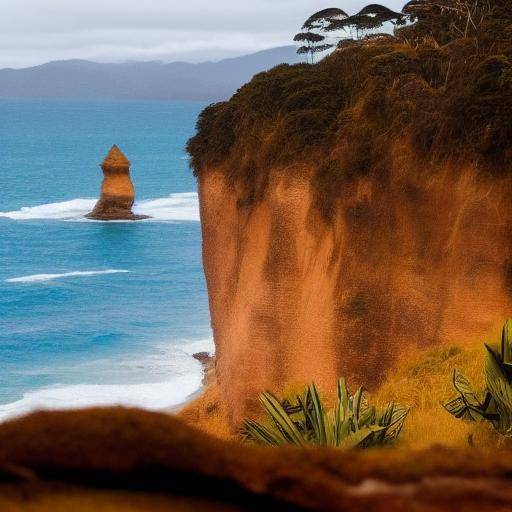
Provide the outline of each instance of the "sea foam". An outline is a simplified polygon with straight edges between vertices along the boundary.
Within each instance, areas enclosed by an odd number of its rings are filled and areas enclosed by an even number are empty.
[[[118,384],[81,384],[49,387],[26,392],[20,400],[6,404],[0,404],[0,422],[27,414],[39,410],[51,410],[80,409],[99,406],[116,406],[135,407],[155,411],[168,410],[185,402],[201,388],[203,374],[202,365],[191,356],[197,352],[214,352],[213,339],[209,339],[180,342],[172,342],[155,346],[154,353],[141,355],[125,354],[113,366],[111,361],[88,362],[83,365],[77,365],[76,373],[81,374],[85,372],[98,374],[98,365],[108,365],[112,373],[116,366],[143,368],[156,376],[166,375],[168,378],[155,382]],[[103,368],[102,375],[107,373]]]
[[[96,271],[78,271],[56,274],[37,274],[7,279],[4,281],[11,283],[33,283],[51,281],[57,279],[72,277],[81,277],[103,275],[123,273],[127,273],[131,272],[127,270],[109,269],[108,270]]]
[[[133,208],[134,213],[151,217],[143,222],[167,221],[172,222],[199,221],[199,211],[198,196],[196,192],[174,193],[166,197],[136,202]],[[93,209],[96,203],[96,199],[80,198],[66,201],[33,206],[26,206],[14,211],[0,212],[0,216],[14,220],[35,220],[39,219],[50,220],[85,221],[85,215]],[[91,220],[89,222],[99,222]]]
[[[197,372],[188,376],[179,376],[164,382],[120,385],[77,385],[43,389],[26,393],[21,400],[8,404],[0,405],[0,421],[23,415],[36,410],[51,410],[78,409],[96,406],[121,406],[142,408],[155,411],[167,409],[178,405],[200,388],[202,378],[201,373]]]

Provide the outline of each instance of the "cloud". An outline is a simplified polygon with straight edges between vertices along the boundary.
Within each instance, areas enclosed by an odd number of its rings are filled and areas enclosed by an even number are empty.
[[[73,0],[0,0],[0,67],[20,67],[38,64],[51,60],[78,58],[102,61],[149,60],[204,60],[242,54],[291,43],[292,38],[306,18],[315,11],[330,5],[313,0],[258,0],[251,2],[236,0],[143,0]],[[355,12],[368,3],[360,0],[351,0],[343,2],[343,8],[349,12]],[[403,0],[390,0],[382,3],[398,10],[403,5]]]

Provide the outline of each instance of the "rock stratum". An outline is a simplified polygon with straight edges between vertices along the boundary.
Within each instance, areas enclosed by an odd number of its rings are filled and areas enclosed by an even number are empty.
[[[148,218],[147,216],[133,214],[132,209],[135,198],[135,190],[130,175],[130,162],[116,144],[110,150],[101,165],[103,173],[103,179],[100,198],[93,210],[86,217],[91,219],[104,221],[115,220],[142,220]]]
[[[462,37],[459,28],[465,17],[454,12],[429,1],[416,0],[407,6],[417,23],[398,31],[396,37],[385,36],[340,47],[334,54],[315,65],[282,66],[257,76],[229,101],[206,108],[198,123],[198,133],[188,144],[199,186],[204,260],[216,348],[216,365],[222,400],[233,425],[256,410],[258,393],[265,389],[282,390],[313,380],[324,390],[333,389],[340,374],[354,384],[376,389],[408,351],[454,342],[462,344],[497,338],[501,322],[512,313],[512,150],[512,7],[509,1],[494,0],[478,8],[478,21]]]

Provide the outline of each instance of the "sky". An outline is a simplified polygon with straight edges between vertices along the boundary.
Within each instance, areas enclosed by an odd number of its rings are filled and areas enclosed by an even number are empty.
[[[351,15],[372,1],[356,0],[343,0],[336,2],[313,0],[0,0],[0,68],[9,67],[18,68],[41,64],[48,61],[79,58],[102,62],[123,62],[133,60],[156,60],[167,61],[182,60],[197,62],[253,53],[263,49],[292,44],[293,37],[305,20],[316,11],[329,7],[340,7]],[[404,0],[379,0],[385,6],[398,10],[404,5]]]

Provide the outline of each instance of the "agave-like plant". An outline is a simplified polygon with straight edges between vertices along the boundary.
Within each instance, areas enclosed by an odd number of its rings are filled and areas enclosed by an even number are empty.
[[[365,393],[361,387],[351,397],[344,378],[338,381],[337,392],[337,403],[333,409],[327,410],[324,406],[314,383],[309,385],[301,396],[297,396],[295,404],[287,400],[281,401],[271,393],[267,392],[260,395],[260,401],[270,420],[264,424],[248,419],[244,423],[243,432],[246,438],[261,444],[276,446],[290,445],[305,446],[314,445],[349,448],[354,447],[366,448],[391,443],[399,436],[408,412],[406,407],[391,402],[380,413],[376,407],[368,404]]]
[[[485,375],[486,388],[481,392],[475,392],[469,380],[456,369],[453,373],[453,386],[457,392],[457,396],[443,404],[446,410],[455,417],[467,421],[489,421],[500,435],[512,438],[512,320],[508,319],[502,330],[501,350],[497,351],[485,343],[486,352]]]

